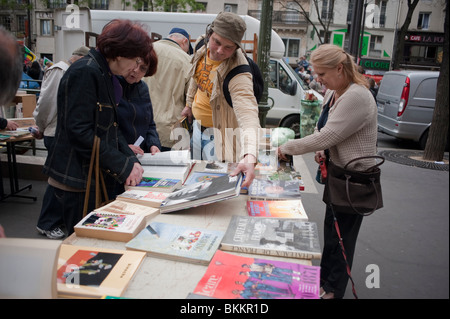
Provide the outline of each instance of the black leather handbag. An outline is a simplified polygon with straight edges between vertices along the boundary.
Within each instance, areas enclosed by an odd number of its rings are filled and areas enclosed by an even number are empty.
[[[348,162],[343,168],[335,165],[332,161],[328,161],[326,182],[323,196],[323,200],[327,205],[331,205],[338,212],[354,214],[359,214],[365,216],[371,215],[376,210],[383,207],[383,200],[380,179],[381,171],[379,167],[384,163],[384,157],[375,155],[376,156],[369,156],[356,158]],[[357,171],[348,169],[349,164],[359,160],[370,159],[372,158],[381,160],[373,166],[364,171]]]

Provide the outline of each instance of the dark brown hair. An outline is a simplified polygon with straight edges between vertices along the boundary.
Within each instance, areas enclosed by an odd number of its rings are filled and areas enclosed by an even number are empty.
[[[156,70],[157,59],[153,49],[152,42],[147,32],[141,24],[135,23],[129,20],[115,19],[104,26],[102,32],[97,39],[97,47],[101,54],[106,58],[113,59],[120,56],[126,58],[141,57],[145,63],[149,65],[149,68],[145,76],[153,74]]]

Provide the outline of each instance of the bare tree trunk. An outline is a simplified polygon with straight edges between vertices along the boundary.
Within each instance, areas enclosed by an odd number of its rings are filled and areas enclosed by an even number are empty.
[[[423,157],[427,160],[442,161],[449,134],[449,93],[448,89],[449,77],[449,37],[448,32],[444,32],[444,37],[443,56],[440,69],[440,74],[438,80],[436,94],[435,108],[433,113],[433,117]],[[448,0],[446,2],[446,10],[444,26],[444,30],[448,30],[449,25],[449,15]]]
[[[403,60],[403,54],[405,38],[408,29],[411,22],[412,16],[417,5],[419,1],[420,0],[413,0],[413,2],[410,0],[407,1],[408,6],[408,10],[406,18],[400,30],[400,32],[398,36],[398,41],[395,52],[394,57],[392,68],[394,70],[399,68],[400,61]]]

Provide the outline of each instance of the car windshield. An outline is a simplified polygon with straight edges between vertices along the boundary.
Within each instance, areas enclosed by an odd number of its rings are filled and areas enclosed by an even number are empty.
[[[308,85],[301,79],[297,72],[294,71],[292,67],[288,64],[286,63],[285,67],[291,70],[294,75],[295,76],[297,81],[299,82],[303,89],[304,90],[308,90],[310,89]]]

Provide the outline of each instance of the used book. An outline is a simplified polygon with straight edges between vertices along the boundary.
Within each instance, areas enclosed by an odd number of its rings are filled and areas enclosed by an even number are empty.
[[[141,205],[149,206],[150,207],[159,208],[163,200],[167,199],[168,193],[164,192],[159,192],[151,191],[136,189],[129,189],[124,192],[116,197],[116,201],[117,200],[125,201]]]
[[[181,184],[185,181],[195,163],[190,158],[190,154],[189,150],[173,150],[175,151],[159,152],[153,155],[150,153],[146,153],[137,156],[142,165],[144,170],[143,177],[148,178],[173,179],[181,180]]]
[[[234,176],[227,175],[184,186],[179,190],[172,193],[163,201],[160,207],[161,213],[166,213],[188,208],[194,207],[232,198],[238,196],[240,192],[240,188],[242,180],[242,175],[240,174]]]
[[[74,226],[74,230],[77,236],[103,239],[117,241],[127,242],[137,235],[146,225],[148,217],[158,214],[159,210],[155,208],[117,200],[115,200],[107,205],[93,211],[88,214],[78,223]]]
[[[203,264],[207,265],[218,248],[225,232],[219,231],[211,230],[157,222],[150,223],[151,229],[145,228],[134,238],[126,244],[126,248],[134,250],[145,251],[150,256],[179,261]]]
[[[184,185],[188,185],[200,182],[209,180],[222,176],[229,175],[226,173],[219,173],[205,172],[193,171],[187,179],[184,184]]]
[[[247,211],[249,216],[256,217],[267,217],[290,218],[297,218],[304,221],[308,221],[308,217],[305,210],[301,199],[297,200],[247,200]]]
[[[135,186],[130,186],[126,185],[125,188],[126,190],[133,189],[144,190],[149,191],[164,192],[168,193],[172,192],[177,189],[182,185],[182,180],[180,179],[165,178],[147,177],[142,177],[141,182]]]
[[[179,150],[175,151],[159,152],[152,155],[151,153],[145,153],[142,155],[137,156],[137,157],[142,165],[165,166],[181,166],[190,165],[191,162],[189,150]]]
[[[284,262],[267,259],[238,256],[218,250],[211,261],[204,275],[197,285],[193,292],[194,294],[209,297],[225,299],[318,299],[320,288],[320,267],[304,265],[292,262]]]
[[[57,271],[56,275],[57,281],[57,290],[59,297],[76,298],[100,298],[105,295],[114,296],[118,297],[122,296],[128,285],[140,266],[146,255],[145,252],[120,250],[95,247],[88,247],[62,244],[59,255]]]
[[[302,221],[298,219],[276,218],[267,218],[244,216],[233,216],[221,243],[221,250],[241,252],[246,253],[305,259],[321,259],[321,251],[317,227],[316,223]]]
[[[270,200],[273,199],[298,199],[301,197],[299,181],[297,180],[270,180],[259,178],[255,178],[249,188],[248,193],[249,197],[252,199]]]

